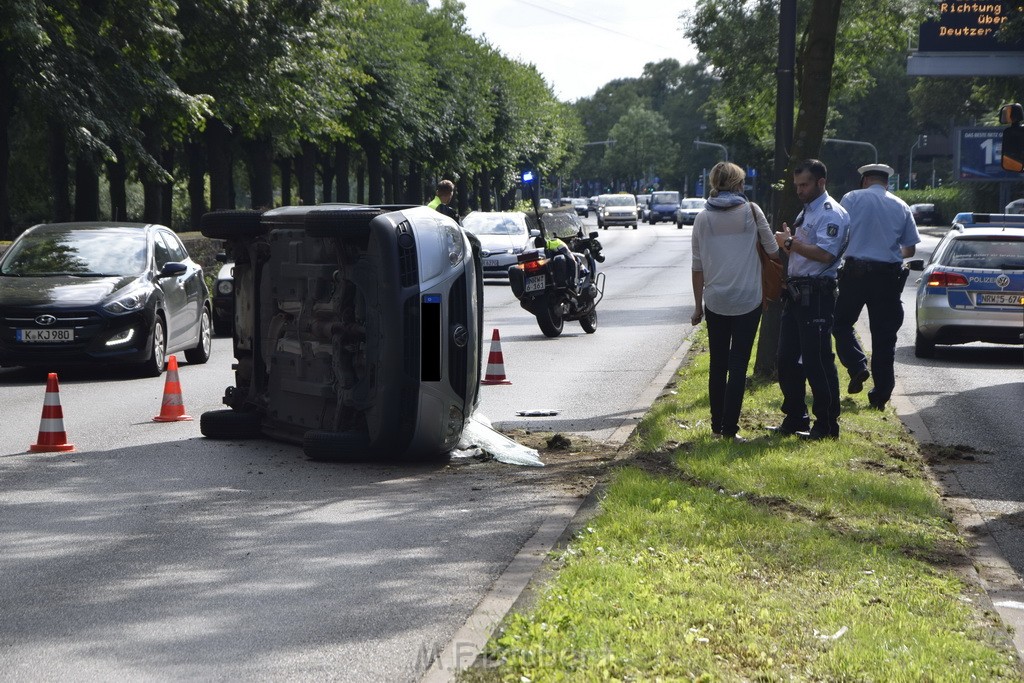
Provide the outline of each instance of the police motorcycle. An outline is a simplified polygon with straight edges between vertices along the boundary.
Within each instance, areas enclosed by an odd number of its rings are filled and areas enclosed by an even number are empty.
[[[605,274],[598,272],[597,264],[605,260],[598,237],[598,231],[585,234],[581,222],[568,212],[556,210],[538,217],[541,233],[535,240],[535,249],[527,250],[518,256],[518,262],[510,267],[508,272],[511,289],[523,308],[535,316],[542,333],[548,337],[558,337],[564,329],[564,322],[578,320],[586,333],[593,334],[597,329],[596,306],[603,297]]]

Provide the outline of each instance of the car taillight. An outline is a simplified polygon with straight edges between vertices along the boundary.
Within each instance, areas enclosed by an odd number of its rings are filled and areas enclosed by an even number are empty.
[[[543,270],[547,263],[547,259],[535,259],[537,260],[527,261],[521,264],[525,272],[529,273]]]
[[[941,271],[934,271],[929,276],[927,283],[927,287],[951,287],[968,286],[968,281],[966,277],[958,273],[952,273]]]

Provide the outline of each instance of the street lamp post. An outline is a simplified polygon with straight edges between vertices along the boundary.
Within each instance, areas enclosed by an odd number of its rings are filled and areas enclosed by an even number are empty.
[[[719,149],[723,152],[725,161],[729,161],[728,149],[723,145],[716,143],[705,142],[698,139],[694,139],[694,146],[697,147],[702,146],[711,147]]]
[[[874,163],[878,164],[878,154],[875,146],[867,142],[829,138],[824,138],[822,142],[829,143],[844,144],[865,146],[870,148],[874,155]]]

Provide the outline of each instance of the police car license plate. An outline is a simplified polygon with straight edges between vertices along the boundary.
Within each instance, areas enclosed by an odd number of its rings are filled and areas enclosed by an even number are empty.
[[[977,304],[982,305],[1013,306],[1019,306],[1024,305],[1024,293],[999,292],[997,293],[978,293]]]
[[[544,289],[545,283],[545,278],[542,274],[541,276],[535,276],[528,278],[525,284],[525,292],[541,291]]]
[[[74,329],[18,329],[16,332],[16,339],[18,342],[33,343],[53,343],[70,342],[74,340]]]
[[[500,264],[497,259],[482,259],[482,267],[496,267]]]

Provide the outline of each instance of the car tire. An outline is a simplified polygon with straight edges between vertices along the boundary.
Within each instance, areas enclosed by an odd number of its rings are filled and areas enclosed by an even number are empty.
[[[186,361],[190,364],[204,364],[209,360],[212,348],[212,329],[211,316],[208,309],[205,306],[202,311],[199,329],[199,334],[200,338],[195,348],[185,350],[184,355]]]
[[[654,225],[658,222],[652,217],[648,219],[650,225]]]
[[[678,222],[677,225],[677,229],[681,229],[680,230],[683,228],[683,224],[680,222]]]
[[[602,221],[598,220],[598,228],[601,229],[607,229],[605,225],[604,225]]]
[[[635,223],[631,225],[631,226],[633,230],[637,230],[638,229],[638,225],[639,224]]]
[[[204,214],[201,219],[200,226],[201,233],[208,238],[227,240],[241,239],[255,237],[265,234],[269,230],[262,222],[262,213],[258,211],[238,210],[230,211],[217,211]]]
[[[580,319],[580,323],[583,330],[588,334],[594,334],[597,330],[597,320],[596,309]]]
[[[936,349],[935,343],[927,339],[918,330],[916,333],[914,351],[917,358],[929,359],[934,358]]]
[[[234,440],[262,438],[260,414],[253,412],[246,412],[229,409],[222,409],[203,413],[200,418],[200,430],[202,435],[211,439]]]
[[[542,305],[542,309],[537,316],[537,322],[543,334],[548,337],[553,338],[560,336],[564,328],[564,317],[559,310],[556,313],[557,299],[553,294],[548,294],[545,298]]]
[[[353,431],[345,432],[338,432],[318,430],[313,430],[305,433],[303,437],[303,451],[308,458],[319,461],[341,461],[364,460],[369,458],[371,445],[369,436],[365,433]]]
[[[153,340],[150,350],[150,354],[149,358],[141,363],[140,369],[143,376],[148,377],[159,377],[163,372],[167,363],[166,355],[167,343],[166,332],[166,328],[162,318],[158,314],[155,320],[152,334]]]
[[[340,210],[324,210],[310,211],[305,218],[306,233],[315,238],[335,238],[366,241],[370,233],[370,222],[384,211],[377,209],[357,209],[348,211]]]

